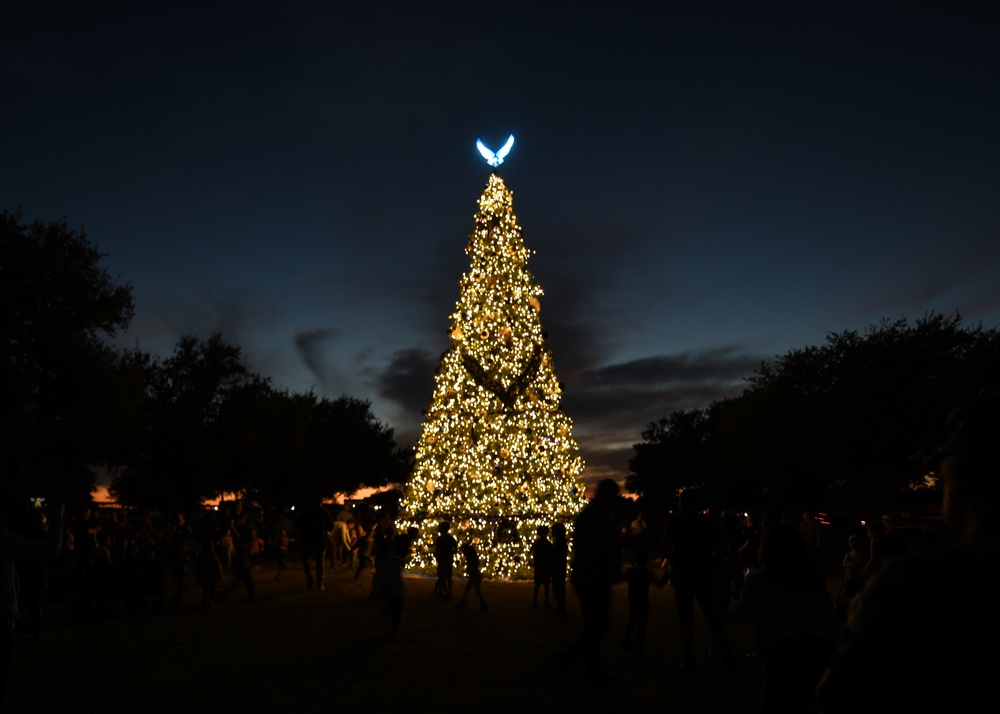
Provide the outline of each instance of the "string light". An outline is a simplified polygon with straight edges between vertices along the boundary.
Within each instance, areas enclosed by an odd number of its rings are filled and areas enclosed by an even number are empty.
[[[460,278],[460,297],[450,318],[450,346],[442,356],[431,401],[415,453],[415,467],[401,504],[398,529],[418,528],[408,569],[432,575],[436,570],[433,547],[440,521],[451,520],[453,534],[459,542],[472,542],[479,551],[483,576],[492,579],[525,579],[533,575],[529,550],[539,526],[565,522],[568,532],[585,502],[580,476],[584,466],[572,429],[572,421],[561,409],[562,388],[555,373],[551,351],[544,344],[539,298],[544,295],[526,265],[533,252],[524,245],[513,209],[513,196],[497,173],[492,175],[478,203],[479,208],[466,250],[472,261],[469,270]]]

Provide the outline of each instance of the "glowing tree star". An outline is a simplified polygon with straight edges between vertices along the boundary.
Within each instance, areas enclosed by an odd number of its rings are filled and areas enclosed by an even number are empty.
[[[433,395],[416,449],[414,473],[408,482],[397,525],[401,529],[416,525],[419,534],[408,569],[429,574],[434,571],[433,545],[440,520],[451,520],[453,533],[460,543],[472,542],[480,554],[483,576],[494,579],[518,579],[531,577],[530,547],[538,526],[564,522],[568,528],[585,503],[583,485],[578,479],[583,467],[569,417],[560,408],[562,393],[540,320],[540,298],[543,293],[525,264],[532,253],[524,244],[512,207],[512,194],[495,172],[484,190],[466,250],[472,265],[460,280],[460,298],[451,317],[450,346],[442,356]]]

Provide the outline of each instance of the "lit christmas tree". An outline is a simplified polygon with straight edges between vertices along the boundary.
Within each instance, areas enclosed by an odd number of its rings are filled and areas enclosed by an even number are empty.
[[[450,348],[443,354],[415,456],[415,467],[402,502],[398,523],[400,530],[414,525],[419,531],[408,570],[430,574],[435,571],[433,548],[439,522],[449,520],[456,540],[476,545],[485,578],[516,579],[531,577],[530,547],[538,526],[564,522],[570,532],[573,520],[585,504],[583,485],[578,479],[583,467],[569,417],[560,410],[562,391],[541,324],[539,299],[543,293],[525,264],[533,252],[525,247],[512,207],[512,195],[498,174],[494,172],[478,202],[479,208],[466,250],[472,265],[460,280],[460,298],[451,317]]]

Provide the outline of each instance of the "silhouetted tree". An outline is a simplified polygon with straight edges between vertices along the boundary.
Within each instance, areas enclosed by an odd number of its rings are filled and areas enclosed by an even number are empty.
[[[221,425],[228,456],[226,490],[249,490],[265,502],[275,505],[294,505],[314,493],[352,492],[363,486],[382,486],[403,481],[406,466],[396,447],[392,430],[377,420],[371,412],[369,402],[346,396],[333,400],[318,397],[314,394],[293,394],[256,388],[237,390],[223,406]]]
[[[697,485],[703,488],[714,479],[714,467],[709,447],[709,410],[679,410],[646,426],[642,433],[643,442],[633,445],[634,455],[629,462],[629,471],[625,483],[626,489],[639,496],[640,506],[647,519],[656,522],[658,515],[664,516],[676,498],[677,493],[684,488]]]
[[[28,489],[42,494],[56,492],[68,497],[88,498],[96,476],[91,466],[105,461],[118,438],[117,354],[105,341],[127,327],[133,317],[132,287],[116,282],[101,264],[105,256],[83,231],[70,230],[65,222],[23,224],[23,212],[0,212],[0,426],[0,478],[22,491]]]
[[[828,336],[824,346],[791,351],[771,365],[763,365],[749,377],[750,386],[726,411],[727,417],[720,425],[721,437],[727,446],[726,461],[730,475],[749,475],[771,485],[773,498],[800,502],[825,499],[849,503],[859,509],[876,512],[899,505],[900,497],[909,487],[922,482],[930,467],[932,455],[941,443],[946,414],[958,403],[980,394],[1000,390],[1000,335],[979,325],[963,328],[961,318],[932,314],[911,325],[904,319],[880,322],[860,334],[854,330]]]
[[[351,492],[362,486],[379,486],[403,480],[404,464],[397,452],[392,430],[381,424],[371,412],[369,402],[346,396],[333,400],[275,390],[268,381],[248,370],[238,347],[217,334],[202,342],[191,336],[180,339],[171,357],[161,361],[136,351],[125,361],[142,382],[140,415],[134,422],[139,432],[116,473],[110,491],[120,502],[142,506],[157,505],[174,509],[189,509],[205,499],[225,492],[240,493],[274,506],[292,506],[313,493]]]
[[[719,480],[712,488],[733,504],[764,508],[774,505],[846,508],[865,516],[900,506],[913,486],[922,485],[933,466],[933,454],[942,442],[946,414],[956,405],[978,395],[1000,392],[1000,332],[980,326],[963,327],[962,318],[931,314],[912,325],[905,320],[884,321],[865,330],[829,334],[824,345],[794,349],[768,363],[763,363],[747,378],[748,386],[740,396],[718,402],[696,417],[683,411],[650,426],[643,433],[644,442],[635,446],[627,488],[642,495],[667,493],[682,485],[677,476],[699,469]]]
[[[122,501],[139,505],[162,505],[187,511],[206,497],[218,492],[220,463],[225,445],[218,438],[219,416],[230,394],[255,378],[245,366],[239,346],[227,342],[217,333],[207,340],[201,342],[192,336],[181,337],[171,356],[162,361],[154,359],[137,365],[144,373],[141,399],[145,430],[140,447],[124,470],[117,474],[112,484],[112,493]]]

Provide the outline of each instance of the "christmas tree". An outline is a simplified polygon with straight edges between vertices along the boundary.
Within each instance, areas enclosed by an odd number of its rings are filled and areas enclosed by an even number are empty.
[[[495,171],[479,199],[475,225],[466,248],[472,265],[460,280],[460,298],[451,317],[449,348],[443,353],[415,455],[415,466],[401,504],[398,528],[416,527],[418,532],[408,569],[429,574],[435,571],[433,548],[439,522],[450,520],[453,534],[460,543],[472,542],[479,553],[485,578],[518,579],[532,576],[529,550],[538,526],[563,522],[571,532],[573,520],[585,504],[583,485],[578,479],[583,467],[569,417],[560,409],[562,394],[540,319],[542,290],[526,266],[532,252],[525,246],[512,207],[513,196]]]

